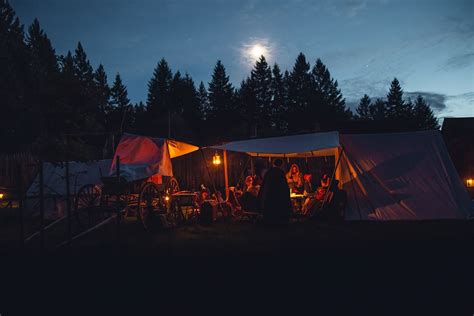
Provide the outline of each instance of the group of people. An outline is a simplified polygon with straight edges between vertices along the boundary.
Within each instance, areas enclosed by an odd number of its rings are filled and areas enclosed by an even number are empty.
[[[251,212],[260,212],[263,216],[263,220],[268,223],[286,223],[295,209],[295,205],[291,199],[291,194],[297,194],[304,197],[303,203],[298,206],[299,211],[304,215],[308,215],[312,210],[323,202],[329,189],[330,179],[325,173],[321,178],[319,186],[314,189],[311,174],[302,174],[297,164],[292,164],[288,172],[284,172],[284,164],[282,159],[277,158],[273,162],[273,166],[265,172],[263,178],[259,176],[247,176],[241,189],[232,188],[231,192],[238,201],[239,207]]]

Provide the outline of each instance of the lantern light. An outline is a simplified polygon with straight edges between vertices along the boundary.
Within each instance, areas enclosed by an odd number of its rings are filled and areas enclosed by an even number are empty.
[[[165,196],[165,201],[169,201],[170,199],[170,197],[169,196]]]
[[[212,163],[217,166],[218,165],[222,164],[221,163],[221,159],[220,155],[216,152],[213,157]]]
[[[474,179],[470,178],[466,180],[466,186],[469,187],[474,187]]]
[[[3,199],[4,197],[4,193],[0,193],[0,199]]]

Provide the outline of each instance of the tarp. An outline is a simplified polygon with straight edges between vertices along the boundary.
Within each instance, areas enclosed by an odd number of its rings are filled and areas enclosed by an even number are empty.
[[[64,216],[66,212],[66,186],[65,163],[59,163],[55,164],[46,162],[43,165],[44,200],[45,218],[54,219]],[[111,159],[95,161],[81,162],[73,161],[69,162],[69,174],[70,194],[75,196],[82,186],[89,184],[101,184],[100,177],[107,176],[111,163]],[[39,175],[37,175],[27,191],[27,199],[24,206],[28,210],[33,213],[39,213]],[[72,200],[71,204],[74,205]]]
[[[107,176],[111,163],[111,159],[104,160],[81,162],[73,161],[69,162],[69,173],[70,193],[74,196],[82,186],[88,184],[100,184],[100,176]],[[45,162],[43,165],[43,179],[44,187],[43,191],[46,196],[66,196],[66,188],[65,163],[53,163]],[[39,175],[37,175],[27,191],[27,197],[35,197],[39,195]]]
[[[337,162],[341,151],[342,156],[335,174],[342,184],[340,186],[348,193],[348,206],[346,212],[346,220],[407,220],[452,219],[466,218],[472,215],[472,204],[451,160],[439,131],[422,131],[419,132],[346,135],[340,135],[336,132],[320,133],[245,140],[232,142],[210,148],[242,152],[255,156],[290,157],[334,156]]]
[[[156,174],[163,176],[173,176],[171,158],[178,157],[199,149],[198,147],[185,143],[167,139],[129,134],[124,134],[121,139],[115,152],[113,161],[110,170],[109,175],[114,175],[116,172],[116,159],[120,156],[120,174],[129,181],[147,178]]]
[[[231,142],[218,146],[213,146],[209,148],[234,151],[239,152],[244,152],[252,156],[271,157],[302,157],[323,156],[334,155],[334,150],[339,147],[339,132],[323,132],[317,133],[277,137],[251,139],[239,141]]]
[[[467,218],[470,214],[472,205],[450,158],[440,132],[436,131],[424,131],[419,132],[380,134],[341,135],[341,142],[344,148],[344,152],[341,162],[341,182],[348,195],[348,206],[346,212],[346,219],[357,220],[361,219],[386,220],[414,220]]]

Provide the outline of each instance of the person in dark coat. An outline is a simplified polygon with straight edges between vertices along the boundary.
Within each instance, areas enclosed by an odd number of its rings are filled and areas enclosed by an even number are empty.
[[[259,199],[260,205],[263,215],[263,219],[265,223],[275,224],[284,223],[288,223],[291,212],[291,207],[290,190],[286,178],[285,173],[282,169],[283,163],[282,159],[275,159],[273,167],[268,170],[265,175],[259,193]]]

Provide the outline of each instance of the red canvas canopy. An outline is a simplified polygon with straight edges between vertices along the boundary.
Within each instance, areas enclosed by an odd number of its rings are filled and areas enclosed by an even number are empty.
[[[116,150],[109,174],[112,175],[116,172],[116,163],[117,157],[120,157],[120,174],[130,181],[147,178],[153,175],[158,174],[164,176],[173,176],[171,158],[178,157],[190,153],[199,149],[198,147],[182,142],[160,138],[136,135],[126,133],[122,137]]]

